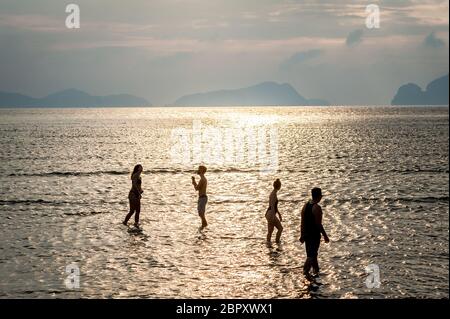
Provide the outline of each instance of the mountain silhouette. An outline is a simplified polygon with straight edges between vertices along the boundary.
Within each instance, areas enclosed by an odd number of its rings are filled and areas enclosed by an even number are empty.
[[[417,84],[411,83],[405,84],[399,88],[395,96],[391,102],[392,105],[449,105],[449,74],[434,80],[428,84],[424,92]]]
[[[280,84],[273,82],[265,82],[245,88],[226,90],[222,90],[186,95],[173,102],[175,106],[278,106],[328,105],[328,101],[315,99],[307,99],[302,96],[288,83]]]
[[[151,106],[151,104],[145,99],[131,95],[125,94],[102,96],[94,96],[82,91],[74,89],[67,89],[47,96],[42,98],[33,98],[22,94],[12,93],[0,92],[0,107],[108,107]]]

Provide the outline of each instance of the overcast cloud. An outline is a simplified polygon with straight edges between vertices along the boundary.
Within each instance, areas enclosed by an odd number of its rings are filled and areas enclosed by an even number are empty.
[[[102,1],[74,0],[81,8],[81,29],[69,30],[65,28],[65,3],[57,0],[1,0],[0,5],[0,90],[40,96],[66,88],[76,88],[98,95],[129,93],[147,98],[154,104],[166,104],[185,94],[225,88],[237,88],[271,80],[291,83],[303,96],[327,99],[334,104],[388,104],[400,85],[409,82],[425,85],[433,79],[448,73],[448,1],[430,0],[417,1],[409,0],[374,1],[381,9],[381,29],[369,29],[365,27],[365,8],[370,1],[225,0],[106,0]]]

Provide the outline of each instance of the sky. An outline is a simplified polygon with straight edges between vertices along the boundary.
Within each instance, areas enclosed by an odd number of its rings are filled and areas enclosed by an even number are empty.
[[[413,81],[423,87],[432,80],[449,72],[449,1],[433,0],[304,0],[97,0],[38,0],[0,0],[0,91],[20,93],[40,97],[63,89],[74,88],[96,95],[127,93],[146,98],[154,105],[171,104],[182,95],[213,90],[240,88],[267,81],[288,82],[304,97],[325,99],[336,105],[382,105],[389,104],[399,86]],[[65,25],[67,14],[64,9],[69,2],[80,6],[80,29],[68,29]],[[377,4],[380,10],[380,28],[366,28],[366,7],[370,4]]]

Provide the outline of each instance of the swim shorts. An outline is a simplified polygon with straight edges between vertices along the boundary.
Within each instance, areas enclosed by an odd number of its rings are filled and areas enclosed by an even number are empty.
[[[203,195],[198,198],[198,213],[200,214],[204,214],[206,210],[206,206],[208,199],[209,198],[205,195]]]

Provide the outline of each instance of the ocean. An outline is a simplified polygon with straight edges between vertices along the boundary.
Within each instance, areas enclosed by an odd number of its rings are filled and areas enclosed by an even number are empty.
[[[101,108],[57,109],[0,109],[0,225],[0,298],[411,298],[449,298],[449,107],[356,107]],[[311,282],[301,274],[306,252],[298,240],[300,233],[300,211],[314,185],[323,188],[323,223],[331,242],[321,244],[319,259],[322,274]],[[128,210],[128,193],[131,185],[130,173],[136,163],[143,164],[141,231],[120,224]],[[273,182],[278,177],[283,184],[278,194],[284,229],[281,244],[267,245],[265,213]],[[195,192],[191,184],[191,177],[200,162],[208,166],[207,230],[200,231]]]

